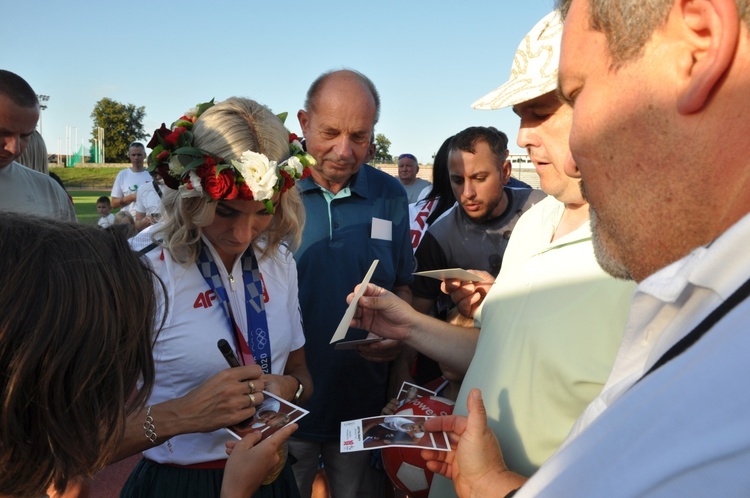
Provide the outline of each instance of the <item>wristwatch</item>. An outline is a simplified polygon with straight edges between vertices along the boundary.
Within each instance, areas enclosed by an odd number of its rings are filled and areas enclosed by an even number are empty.
[[[295,402],[297,402],[302,395],[304,391],[304,386],[300,380],[298,378],[294,377],[297,381],[298,383],[298,387],[294,395],[293,400]]]

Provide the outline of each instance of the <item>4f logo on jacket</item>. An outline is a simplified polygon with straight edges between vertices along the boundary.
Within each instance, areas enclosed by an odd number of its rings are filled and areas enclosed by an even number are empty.
[[[194,309],[203,308],[208,308],[213,306],[213,301],[216,300],[216,295],[213,289],[203,292],[199,293],[193,305]]]

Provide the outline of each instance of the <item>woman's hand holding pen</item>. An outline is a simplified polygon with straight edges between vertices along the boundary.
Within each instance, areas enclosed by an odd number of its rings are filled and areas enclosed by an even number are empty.
[[[236,424],[253,416],[255,412],[255,407],[263,401],[262,391],[267,387],[261,378],[262,372],[260,366],[254,364],[232,368],[228,368],[212,376],[183,397],[174,400],[172,407],[186,427],[179,433],[209,432]]]

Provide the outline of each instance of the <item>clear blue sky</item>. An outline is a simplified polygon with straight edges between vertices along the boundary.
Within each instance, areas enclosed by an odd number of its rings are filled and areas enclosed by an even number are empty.
[[[553,0],[402,1],[360,2],[350,0],[286,1],[227,0],[195,1],[25,0],[5,3],[3,10],[4,25],[0,33],[0,67],[17,73],[26,79],[37,93],[51,96],[43,115],[42,131],[50,153],[64,153],[66,126],[77,127],[79,144],[90,139],[92,124],[90,115],[96,102],[104,97],[146,108],[145,129],[149,134],[164,121],[168,125],[192,105],[214,98],[221,100],[234,95],[252,98],[278,112],[289,111],[288,128],[299,134],[296,116],[311,80],[326,70],[345,67],[360,70],[372,79],[381,93],[382,111],[376,130],[391,139],[391,154],[410,152],[427,164],[445,138],[471,125],[493,125],[506,132],[511,139],[510,153],[523,152],[514,144],[519,121],[509,109],[486,111],[471,110],[470,103],[507,80],[515,51],[524,34],[553,7]]]

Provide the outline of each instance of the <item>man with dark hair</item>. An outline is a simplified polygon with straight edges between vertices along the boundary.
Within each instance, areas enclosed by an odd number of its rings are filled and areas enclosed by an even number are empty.
[[[9,71],[0,70],[0,210],[43,216],[69,221],[77,221],[73,206],[65,191],[56,182],[46,175],[20,165],[16,160],[25,150],[36,127],[40,112],[37,97],[30,85],[21,77]]]
[[[128,211],[135,219],[136,215],[136,206],[137,192],[139,187],[151,182],[152,178],[149,172],[144,170],[144,162],[146,158],[146,150],[143,144],[139,142],[132,142],[128,148],[128,153],[131,163],[131,167],[121,170],[118,174],[113,185],[111,193],[111,200],[112,208],[117,208]]]
[[[374,259],[380,260],[371,279],[410,302],[413,265],[406,194],[397,179],[364,163],[370,153],[373,133],[379,114],[379,97],[372,81],[357,71],[343,70],[326,73],[315,81],[308,92],[304,109],[297,113],[308,151],[318,162],[311,169],[311,176],[297,183],[307,215],[301,246],[295,253],[299,275],[300,303],[306,334],[305,350],[316,390],[307,406],[311,413],[300,421],[300,428],[290,443],[290,451],[298,461],[293,467],[302,496],[310,496],[312,483],[322,456],[333,497],[365,496],[375,491],[361,488],[370,460],[368,452],[339,454],[340,421],[378,415],[388,399],[389,364],[401,350],[398,341],[386,341],[352,350],[338,350],[329,342],[347,306],[346,297],[353,287],[362,280]],[[358,339],[367,335],[364,331],[350,329],[346,339]]]
[[[417,271],[457,268],[481,270],[497,277],[513,229],[520,216],[546,195],[540,190],[523,189],[515,190],[506,187],[510,174],[510,164],[507,160],[508,154],[508,138],[504,133],[492,127],[470,127],[456,134],[450,143],[448,164],[450,181],[454,196],[458,202],[448,213],[429,227],[416,252]],[[450,297],[440,291],[441,281],[432,278],[417,276],[411,286],[413,297],[413,307],[419,311],[445,319],[449,309],[453,307]]]

